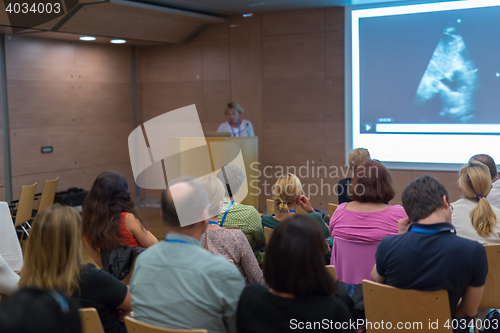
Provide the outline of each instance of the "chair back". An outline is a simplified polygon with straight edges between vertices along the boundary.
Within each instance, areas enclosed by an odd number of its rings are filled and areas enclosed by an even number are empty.
[[[265,236],[266,244],[269,244],[269,242],[271,238],[272,234],[274,230],[275,229],[267,228],[269,227],[264,227],[264,232]]]
[[[362,285],[364,301],[367,333],[376,332],[389,332],[390,330],[402,330],[406,332],[430,332],[434,330],[441,332],[453,332],[450,324],[449,328],[443,327],[447,320],[451,323],[451,315],[447,290],[428,291],[404,290],[367,280],[363,280]],[[429,328],[429,325],[436,322],[438,319],[438,326]],[[398,323],[405,325],[402,329],[397,328]],[[384,325],[384,330],[380,325],[383,321]],[[388,329],[390,324],[393,329]]]
[[[274,200],[270,199],[266,199],[267,213],[270,214],[276,214],[276,212],[274,210]],[[296,209],[296,213],[299,214],[307,214],[303,209],[301,206],[297,206]]]
[[[42,210],[47,207],[53,205],[56,191],[57,191],[57,188],[59,177],[55,178],[57,179],[47,180],[46,179],[42,192],[38,209],[38,211]]]
[[[500,245],[496,244],[494,245],[485,245],[485,247],[488,265],[488,271],[485,282],[483,295],[479,307],[482,308],[491,308],[500,309]]]
[[[31,218],[33,206],[34,199],[37,185],[36,181],[33,185],[22,186],[22,188],[19,200],[17,207],[17,211],[14,224],[16,227],[30,220]]]
[[[95,308],[84,308],[79,310],[81,321],[82,329],[82,333],[105,333],[98,313]]]
[[[334,282],[336,282],[338,281],[335,267],[332,265],[326,265],[326,268],[331,277],[333,278]]]
[[[363,279],[371,279],[371,272],[375,264],[375,255],[379,242],[371,242],[349,241],[335,236],[331,258],[331,265],[335,266],[337,274],[338,280],[346,283],[361,284]]]
[[[208,333],[208,331],[204,329],[174,329],[164,328],[148,324],[137,320],[130,317],[125,317],[125,324],[128,333]]]
[[[132,265],[128,274],[123,280],[121,280],[123,284],[129,285],[132,276],[133,270],[134,272],[135,265],[138,255],[136,255],[133,261]]]
[[[334,204],[330,203],[328,205],[328,210],[330,219],[331,219],[334,213],[338,206],[338,204]]]

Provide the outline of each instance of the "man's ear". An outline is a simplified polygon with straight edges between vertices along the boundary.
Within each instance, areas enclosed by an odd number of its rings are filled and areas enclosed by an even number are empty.
[[[448,199],[446,195],[443,195],[443,207],[446,209],[448,209],[450,205],[450,202],[449,204]]]

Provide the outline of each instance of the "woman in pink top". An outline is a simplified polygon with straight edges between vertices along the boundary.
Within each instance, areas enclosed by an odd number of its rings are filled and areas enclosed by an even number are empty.
[[[370,279],[370,273],[375,261],[375,252],[379,242],[387,235],[398,235],[398,220],[408,218],[402,206],[386,204],[395,197],[395,191],[392,179],[387,169],[379,161],[369,160],[364,162],[356,169],[354,177],[349,186],[349,195],[353,201],[339,205],[332,217],[329,226],[330,232],[334,240],[334,249],[332,253],[331,264],[336,266],[340,281],[351,283],[361,283],[362,278]]]

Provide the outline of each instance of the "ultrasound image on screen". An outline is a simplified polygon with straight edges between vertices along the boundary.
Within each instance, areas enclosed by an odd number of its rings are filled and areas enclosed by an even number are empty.
[[[376,133],[376,124],[500,124],[500,7],[495,7],[364,18],[359,19],[360,127],[361,133]]]

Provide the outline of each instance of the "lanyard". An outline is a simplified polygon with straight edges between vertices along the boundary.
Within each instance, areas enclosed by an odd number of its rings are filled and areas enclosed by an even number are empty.
[[[412,228],[408,231],[413,232],[428,234],[435,234],[440,232],[440,230],[427,229],[421,228]]]
[[[209,221],[209,224],[214,225],[218,225],[218,223],[214,221]]]
[[[234,202],[235,201],[231,201],[231,203],[228,207],[223,216],[220,226],[222,227],[228,213]]]
[[[241,136],[240,129],[240,119],[238,119],[238,136],[242,137]],[[236,135],[234,131],[232,126],[230,124],[230,127],[233,137],[236,137]]]
[[[188,241],[175,239],[165,239],[165,242],[170,242],[181,243],[194,245],[193,243]]]

